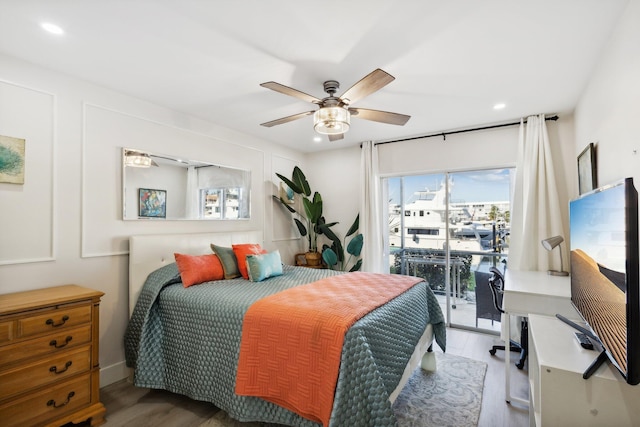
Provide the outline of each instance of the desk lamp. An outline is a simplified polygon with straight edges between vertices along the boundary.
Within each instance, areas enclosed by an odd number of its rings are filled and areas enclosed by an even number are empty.
[[[556,247],[560,245],[564,240],[562,236],[554,236],[541,241],[542,245],[546,250],[551,251]],[[548,270],[548,275],[561,276],[567,276],[570,274],[564,270],[563,265],[562,253],[561,248],[559,248],[561,267],[560,271],[556,270]]]

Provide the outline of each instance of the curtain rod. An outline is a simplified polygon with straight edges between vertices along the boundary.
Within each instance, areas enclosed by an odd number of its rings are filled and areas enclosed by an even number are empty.
[[[411,137],[400,139],[388,141],[378,142],[373,145],[379,145],[413,140],[426,138],[437,137],[442,136],[446,141],[446,135],[450,135],[455,134],[483,130],[505,127],[519,125],[520,121],[515,122],[479,127],[459,130],[443,132],[420,136]],[[550,117],[546,117],[544,121],[550,120],[557,121],[559,117],[556,115]],[[524,123],[528,122],[525,118]]]

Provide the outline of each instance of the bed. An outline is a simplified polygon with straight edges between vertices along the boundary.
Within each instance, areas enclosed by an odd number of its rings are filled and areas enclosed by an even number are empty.
[[[210,243],[225,246],[242,243],[262,243],[263,235],[259,230],[244,232],[130,236],[129,283],[129,305],[131,317],[125,337],[126,364],[133,368],[133,381],[136,386],[171,391],[198,400],[209,401],[239,421],[259,421],[295,426],[315,426],[323,424],[333,426],[384,426],[397,424],[391,406],[413,371],[420,364],[431,363],[433,355],[427,352],[435,340],[444,351],[446,341],[443,315],[433,294],[425,282],[421,281],[390,301],[360,318],[346,332],[339,363],[339,370],[330,417],[326,422],[318,423],[272,402],[258,397],[236,395],[235,386],[244,313],[256,302],[302,284],[343,276],[339,272],[284,265],[282,275],[255,284],[242,278],[212,282],[183,288],[173,253],[196,254],[211,254]]]

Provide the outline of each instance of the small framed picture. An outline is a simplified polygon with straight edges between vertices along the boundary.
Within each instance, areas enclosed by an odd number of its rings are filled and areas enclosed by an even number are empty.
[[[285,203],[290,204],[294,204],[295,202],[295,194],[293,190],[287,185],[284,182],[280,182],[280,197]]]
[[[579,194],[583,194],[597,188],[597,174],[596,167],[595,148],[593,143],[589,143],[585,149],[580,154],[577,159],[578,165],[578,176]]]
[[[139,188],[139,217],[162,218],[166,218],[166,197],[167,195],[165,190]]]
[[[16,138],[7,136],[0,135],[0,183],[24,184],[25,162],[25,139]]]

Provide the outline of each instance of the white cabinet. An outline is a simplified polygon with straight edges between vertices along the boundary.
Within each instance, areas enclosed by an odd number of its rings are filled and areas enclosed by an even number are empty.
[[[636,426],[640,424],[640,386],[629,386],[620,374],[610,363],[606,362],[587,380],[583,379],[582,374],[599,354],[597,350],[586,350],[581,347],[574,335],[575,329],[554,317],[537,315],[529,315],[529,370],[530,392],[530,426],[547,427],[566,426]]]
[[[507,269],[505,276],[505,284],[503,298],[503,308],[507,318],[502,324],[502,339],[511,338],[511,316],[528,316],[533,314],[553,316],[557,313],[561,314],[570,319],[581,319],[571,303],[571,287],[570,276],[552,276],[543,271],[520,271]],[[510,390],[511,352],[505,352],[505,401],[528,405],[530,402],[520,397],[512,396]]]

